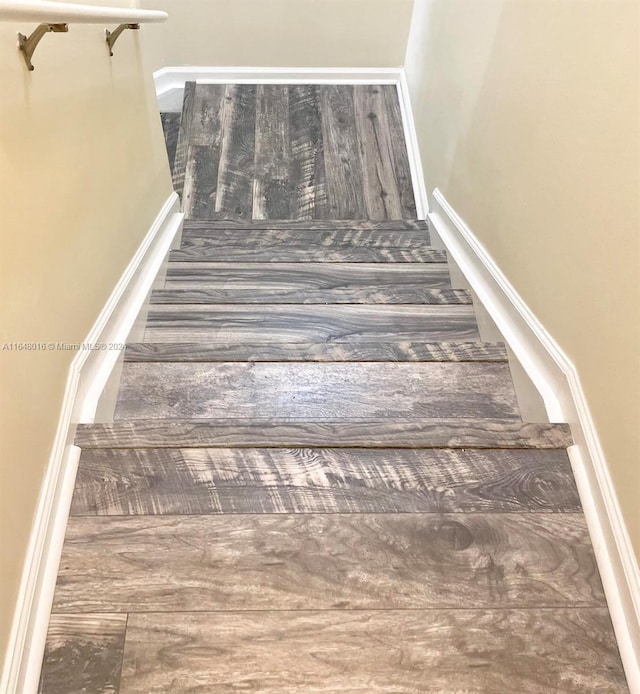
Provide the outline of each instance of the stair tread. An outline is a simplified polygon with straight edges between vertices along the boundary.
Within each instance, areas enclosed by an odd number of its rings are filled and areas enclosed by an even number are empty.
[[[81,455],[70,515],[141,515],[241,513],[362,513],[523,512],[579,512],[581,508],[567,453],[563,450],[523,449],[512,450],[408,449],[308,449],[185,448],[181,449],[84,449]]]
[[[245,261],[250,260],[261,263],[280,262],[360,263],[444,263],[448,260],[446,252],[428,247],[420,248],[396,248],[392,247],[378,248],[355,247],[350,249],[334,249],[321,246],[269,248],[221,248],[215,247],[193,247],[175,250],[170,253],[170,262],[198,262],[209,258],[224,262]]]
[[[172,305],[154,304],[149,309],[144,342],[190,342],[205,341],[219,343],[263,342],[267,344],[300,342],[311,343],[327,342],[398,341],[464,341],[480,339],[472,305],[394,305],[372,304],[366,305],[340,304],[326,305],[294,304],[266,305],[246,304],[196,304]]]
[[[285,219],[256,220],[246,219],[216,220],[187,220],[183,223],[185,231],[197,230],[201,231],[234,229],[255,230],[273,229],[284,230],[290,229],[299,230],[344,230],[395,231],[428,230],[428,224],[426,220],[409,220],[405,219],[391,220],[370,220],[366,219],[356,220],[347,219],[327,220],[307,220]]]
[[[150,304],[242,303],[271,304],[437,304],[472,304],[472,296],[469,291],[460,289],[427,289],[420,285],[406,285],[399,287],[342,287],[334,289],[311,289],[305,288],[298,290],[284,289],[272,282],[260,287],[257,282],[253,288],[236,288],[232,285],[221,288],[196,285],[188,288],[155,290],[151,295]]]
[[[508,360],[506,350],[502,343],[467,342],[438,343],[406,342],[363,342],[355,344],[329,343],[307,344],[298,343],[274,345],[260,344],[239,344],[235,345],[198,343],[128,343],[124,358],[126,362],[199,361],[247,362],[262,361],[304,361],[313,362],[336,361],[464,361],[499,362]]]
[[[244,419],[141,420],[122,420],[109,423],[78,424],[75,443],[82,448],[148,448],[275,447],[352,448],[527,448],[560,449],[573,445],[570,430],[567,424],[527,423],[513,420],[432,418],[408,418],[403,420],[364,418],[358,420],[298,419]]]

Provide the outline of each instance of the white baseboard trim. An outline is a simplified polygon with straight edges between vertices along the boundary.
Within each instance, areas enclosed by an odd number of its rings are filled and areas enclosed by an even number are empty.
[[[429,219],[485,307],[495,322],[543,398],[551,421],[564,421],[570,424],[575,443],[569,453],[598,563],[631,694],[640,694],[640,571],[622,515],[604,455],[576,367],[528,307],[472,231],[450,205],[437,188],[433,195],[435,201]]]
[[[266,84],[272,83],[297,84],[367,84],[398,83],[402,68],[291,68],[269,67],[228,67],[194,66],[178,67],[168,66],[154,72],[154,80],[158,97],[173,89],[183,89],[186,82],[249,84],[259,83]]]
[[[59,422],[32,527],[0,688],[2,694],[36,694],[56,580],[80,452],[73,444],[76,423],[92,421],[100,394],[119,355],[117,350],[80,350],[70,365]],[[177,194],[172,193],[163,206],[97,319],[85,341],[89,344],[123,343],[144,303],[174,237],[180,230],[183,218]]]

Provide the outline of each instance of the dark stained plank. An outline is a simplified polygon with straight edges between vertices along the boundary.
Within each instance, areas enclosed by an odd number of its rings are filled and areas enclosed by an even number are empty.
[[[581,508],[567,453],[561,450],[327,449],[90,449],[82,451],[70,515],[128,515],[245,513],[426,513],[487,511],[492,512],[579,512]]]
[[[178,137],[180,127],[181,113],[166,112],[168,113],[161,113],[161,119],[165,140],[166,147],[171,171],[173,171]]]
[[[126,615],[116,614],[88,614],[76,615],[53,614],[50,619],[38,694],[118,694],[127,619]]]
[[[222,249],[199,246],[175,250],[170,253],[170,261],[179,262],[200,262],[208,260],[223,262],[309,262],[332,263],[383,263],[387,262],[400,263],[444,263],[448,260],[446,252],[426,246],[422,248],[377,248],[356,247],[349,249],[335,249],[312,246],[305,248],[292,248],[256,249],[251,247]]]
[[[285,85],[270,85],[263,84],[257,85],[256,104],[255,161],[255,175],[253,187],[253,219],[285,219],[291,217],[291,189],[289,183],[289,88]]]
[[[184,199],[183,207],[187,218],[200,219],[207,219],[215,216],[221,145],[221,115],[224,102],[225,90],[224,85],[196,85],[190,138],[189,157],[185,176]]]
[[[398,184],[395,177],[393,153],[394,143],[387,120],[387,114],[381,86],[377,85],[365,85],[354,88],[354,117],[363,175],[364,198],[367,217],[373,219],[398,219],[403,217],[403,212]]]
[[[82,448],[233,447],[301,447],[420,448],[527,448],[556,449],[569,447],[574,443],[567,424],[525,423],[513,421],[478,419],[431,419],[389,420],[325,421],[260,419],[256,420],[198,420],[176,421],[158,420],[118,421],[108,424],[78,424],[75,443]]]
[[[184,227],[184,232],[205,232],[210,231],[243,230],[251,231],[270,230],[284,231],[288,230],[301,231],[333,231],[337,230],[360,231],[428,231],[428,222],[424,220],[417,220],[412,218],[399,220],[344,220],[320,219],[306,220],[302,219],[268,220],[247,220],[243,219],[221,220],[185,220]],[[425,238],[428,243],[428,237]]]
[[[272,228],[254,231],[243,229],[221,229],[195,228],[183,229],[181,249],[186,250],[200,249],[204,252],[215,249],[222,251],[246,249],[259,250],[305,249],[314,246],[330,251],[339,250],[352,250],[359,247],[373,249],[388,248],[421,249],[428,247],[428,233],[424,230],[384,230],[336,229],[332,230],[277,228],[277,224],[272,222]]]
[[[151,304],[172,304],[225,303],[288,304],[401,304],[468,305],[472,304],[472,294],[466,290],[457,290],[424,289],[419,286],[407,286],[396,288],[381,288],[371,287],[341,288],[333,290],[309,290],[293,291],[274,288],[272,282],[264,288],[259,287],[255,289],[246,288],[236,289],[232,287],[218,289],[205,286],[186,289],[155,290],[151,296]]]
[[[381,85],[380,88],[386,107],[387,123],[391,140],[394,144],[392,152],[394,171],[401,199],[402,217],[411,219],[417,216],[413,185],[406,144],[402,116],[398,94],[398,88],[394,85]]]
[[[439,362],[387,363],[310,363],[298,362],[236,363],[126,363],[123,368],[115,414],[115,419],[194,419],[262,417],[267,413],[275,418],[344,419],[372,418],[449,417],[519,418],[519,411],[508,363]]]
[[[407,340],[412,341],[466,341],[479,339],[473,306],[393,305],[273,305],[199,304],[174,306],[156,304],[150,307],[144,341],[155,342],[176,342],[203,341],[219,343],[250,342],[278,343],[309,342],[315,343],[327,341],[346,342]]]
[[[391,611],[355,611],[168,614],[136,614],[130,616],[124,660],[121,694],[217,692],[227,694],[243,691],[265,694],[437,694],[628,694],[610,618],[605,608],[578,609]]]
[[[378,291],[397,290],[418,285],[425,289],[452,289],[448,267],[445,263],[413,264],[398,264],[388,263],[366,264],[287,263],[258,264],[254,263],[223,263],[203,262],[173,263],[167,265],[165,289],[215,289],[225,294],[232,290],[252,290],[254,295],[261,292],[292,294],[299,292],[327,290],[338,291],[353,291],[358,289],[374,294]]]
[[[503,343],[468,342],[460,343],[364,342],[350,345],[338,343],[264,345],[240,344],[236,345],[196,343],[128,343],[124,358],[128,362],[174,362],[178,361],[205,362],[235,362],[283,361],[330,362],[355,361],[364,362],[423,361],[502,362],[507,361],[507,353]]]
[[[173,171],[173,183],[174,189],[182,198],[183,194],[188,158],[191,128],[193,116],[193,111],[196,86],[195,82],[187,82],[185,86],[183,106],[177,143]]]
[[[315,85],[294,85],[289,88],[289,179],[292,193],[290,212],[291,218],[297,220],[331,219],[328,208],[325,167],[324,146],[317,89]]]
[[[54,599],[54,611],[81,612],[213,611],[218,610],[451,608],[605,606],[605,599],[583,514],[515,514],[467,513],[461,514],[291,514],[100,517],[71,517],[68,524]]]
[[[354,89],[353,85],[320,85],[318,89],[320,104],[327,186],[328,204],[328,217],[334,219],[359,219],[368,217],[364,199],[364,183],[358,149],[358,139],[356,130],[353,97]]]
[[[255,151],[255,125],[256,85],[227,85],[223,102],[221,121],[221,146],[215,209],[216,218],[251,218],[253,206],[253,187]]]

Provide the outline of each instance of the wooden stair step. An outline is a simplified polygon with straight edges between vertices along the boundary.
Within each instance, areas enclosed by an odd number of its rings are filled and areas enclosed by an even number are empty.
[[[263,304],[378,304],[406,304],[465,305],[473,304],[470,291],[458,289],[454,290],[426,289],[420,286],[410,286],[379,288],[357,288],[282,290],[268,283],[264,289],[258,287],[251,289],[228,287],[221,289],[204,286],[185,289],[170,289],[154,291],[151,296],[151,304],[248,303]]]
[[[54,597],[54,612],[120,612],[353,609],[417,609],[515,607],[573,607],[606,606],[585,519],[582,514],[441,513],[437,514],[251,514],[183,516],[70,517]]]
[[[304,263],[230,263],[200,262],[186,263],[170,262],[167,267],[165,289],[216,289],[223,293],[233,290],[247,290],[256,295],[260,293],[292,295],[298,292],[349,292],[355,297],[359,291],[364,295],[374,296],[378,293],[411,292],[419,290],[451,290],[451,284],[448,266],[444,264],[342,264]]]
[[[527,423],[512,420],[411,418],[403,419],[318,420],[263,419],[123,420],[107,423],[78,424],[74,443],[81,448],[254,448],[258,447],[281,448],[423,448],[488,449],[502,448],[515,449],[562,449],[571,446],[573,441],[567,424]]]
[[[326,220],[266,219],[262,220],[254,219],[231,219],[227,220],[185,220],[183,229],[187,232],[197,232],[236,230],[254,231],[259,230],[267,230],[330,231],[346,230],[351,231],[428,231],[428,224],[426,220],[410,220],[406,219],[390,220],[358,220],[344,219]]]
[[[500,362],[507,361],[507,351],[502,343],[469,342],[449,343],[395,342],[326,343],[310,344],[297,343],[276,345],[258,344],[236,344],[178,343],[169,342],[165,343],[128,343],[124,357],[125,362],[282,362],[286,361],[317,362],[384,362],[388,361],[397,362],[407,361]]]
[[[317,363],[293,362],[232,363],[124,363],[115,413],[116,419],[178,419],[253,417],[345,419],[372,418],[449,417],[519,418],[520,414],[508,363],[443,362]]]
[[[498,512],[580,512],[581,508],[567,453],[563,450],[359,449],[285,449],[202,448],[198,449],[86,449],[82,450],[70,515],[124,515],[250,513],[389,513]]]
[[[262,249],[249,246],[245,248],[222,248],[199,246],[171,251],[169,260],[179,262],[198,262],[209,259],[224,262],[239,262],[248,261],[264,263],[275,262],[365,263],[445,263],[447,258],[446,252],[428,247],[422,248],[371,248],[357,247],[350,249],[333,249],[320,246],[313,246],[305,248],[268,248]]]
[[[293,305],[193,304],[169,305],[153,304],[149,310],[144,342],[190,342],[205,341],[211,343],[264,343],[268,344],[301,342],[308,343],[332,342],[349,343],[380,341],[414,341],[437,342],[480,340],[473,305],[349,305],[345,304],[323,305]]]

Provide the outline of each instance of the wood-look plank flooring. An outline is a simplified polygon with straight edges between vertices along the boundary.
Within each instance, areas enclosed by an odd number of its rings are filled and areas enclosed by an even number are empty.
[[[182,194],[187,219],[281,219],[320,220],[361,219],[383,220],[416,218],[416,212],[397,91],[394,85],[213,85],[188,83],[186,90],[181,130],[175,160],[174,186]]]
[[[187,215],[180,248],[171,253],[164,282],[151,295],[144,339],[126,348],[114,421],[79,425],[75,441],[82,449],[58,578],[39,694],[185,694],[246,691],[258,694],[623,694],[628,691],[567,450],[573,441],[568,425],[521,421],[504,345],[481,342],[470,293],[452,288],[446,253],[431,247],[427,224],[416,217],[399,101],[394,86],[309,85],[188,85],[180,119],[163,117],[174,182]]]

